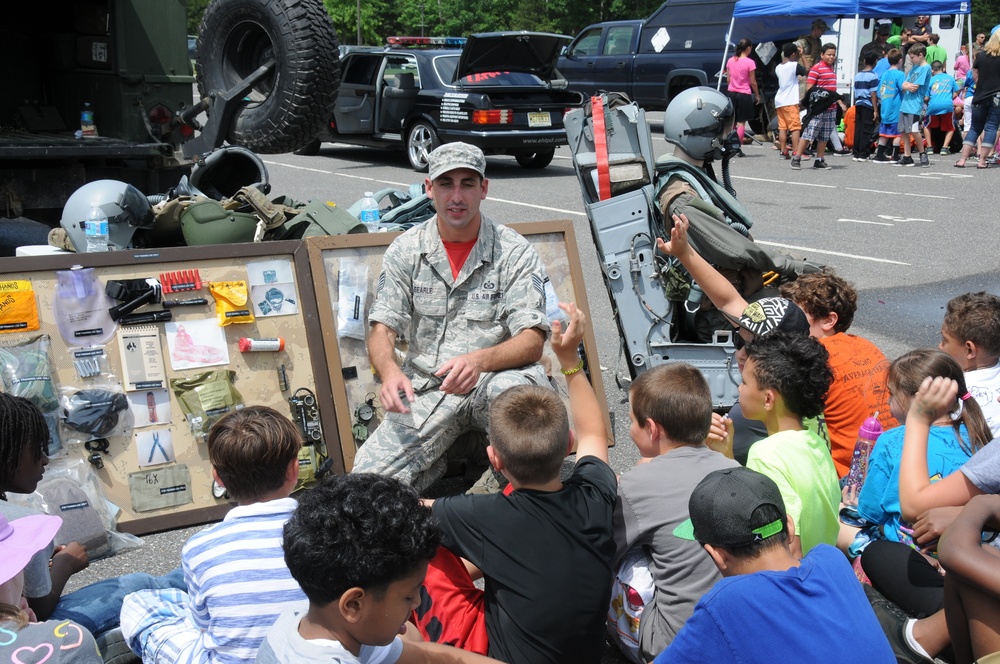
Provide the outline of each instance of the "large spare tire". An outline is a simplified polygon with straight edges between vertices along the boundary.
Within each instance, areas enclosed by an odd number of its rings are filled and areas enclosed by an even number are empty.
[[[330,119],[340,82],[339,52],[337,36],[322,0],[213,0],[203,15],[196,50],[197,83],[201,95],[227,90],[273,58],[275,68],[248,93],[246,105],[239,110],[225,137],[230,143],[247,147],[255,152],[267,154],[290,152],[309,144]]]

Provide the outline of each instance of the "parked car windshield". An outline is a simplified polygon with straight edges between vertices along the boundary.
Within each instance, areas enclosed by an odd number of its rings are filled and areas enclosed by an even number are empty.
[[[522,72],[490,72],[478,73],[467,76],[455,83],[451,83],[459,60],[459,55],[453,56],[444,56],[436,59],[434,65],[440,79],[450,85],[460,84],[465,87],[484,86],[497,86],[526,87],[545,86],[545,82],[533,74]]]

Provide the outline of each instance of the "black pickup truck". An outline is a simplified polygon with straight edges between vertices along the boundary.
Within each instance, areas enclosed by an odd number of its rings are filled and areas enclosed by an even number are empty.
[[[718,72],[722,69],[724,48],[735,2],[711,0],[668,0],[646,19],[608,22],[592,25],[583,30],[569,45],[558,61],[557,69],[568,80],[570,89],[592,96],[601,90],[623,92],[647,110],[664,110],[673,96],[685,89],[699,85],[716,86]]]

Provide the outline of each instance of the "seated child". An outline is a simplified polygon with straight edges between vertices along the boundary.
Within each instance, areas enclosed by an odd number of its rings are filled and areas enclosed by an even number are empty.
[[[10,521],[0,513],[0,595],[0,657],[9,662],[48,662],[52,664],[103,664],[93,636],[86,629],[69,620],[52,620],[39,623],[23,597],[25,578],[24,571],[34,556],[45,549],[52,541],[62,523],[61,517],[38,514]]]
[[[670,646],[654,660],[654,664],[681,662],[743,663],[864,661],[891,664],[897,661],[869,603],[844,556],[832,546],[818,545],[800,561],[790,550],[789,535],[794,529],[794,521],[786,512],[782,493],[769,477],[745,468],[712,471],[695,489],[689,502],[690,521],[677,528],[675,535],[699,541],[724,578],[698,602],[692,615]]]
[[[966,394],[962,371],[951,357],[939,350],[921,349],[904,354],[891,364],[887,384],[891,395],[890,405],[895,415],[904,425],[882,433],[871,453],[867,475],[858,497],[857,509],[860,516],[874,527],[862,531],[852,547],[852,553],[856,554],[863,550],[869,538],[888,540],[912,545],[912,522],[920,514],[903,512],[900,504],[899,477],[907,415],[911,401],[926,377],[943,376],[959,382],[962,394]],[[947,414],[934,420],[927,446],[928,479],[934,481],[949,476],[990,440],[989,430],[978,406],[972,399],[966,399],[961,410],[954,418]]]
[[[712,562],[694,542],[676,538],[672,531],[688,517],[687,507],[692,489],[711,471],[739,465],[704,445],[712,419],[711,391],[702,373],[686,363],[659,365],[640,374],[632,384],[629,393],[631,436],[643,460],[620,477],[614,515],[615,569],[620,570],[613,589],[609,626],[623,650],[636,662],[648,662],[666,648],[692,612],[695,604],[721,577]],[[651,601],[628,616],[625,603],[634,604],[637,587],[624,581],[636,578],[636,574],[651,575],[652,584],[641,587],[644,593],[653,588]]]
[[[976,495],[1000,493],[1000,445],[988,444],[979,450],[954,473],[933,482],[928,467],[928,444],[934,422],[965,407],[972,398],[963,398],[967,395],[957,380],[941,376],[932,378],[925,377],[909,408],[899,473],[899,504],[904,518],[921,520],[923,514],[940,507],[962,507]],[[933,544],[950,519],[946,519],[943,523],[933,524],[927,523],[925,528],[915,528],[917,543],[923,547]]]
[[[400,638],[407,630],[407,619],[422,600],[420,589],[429,563],[441,539],[437,525],[428,508],[421,505],[416,493],[393,478],[364,473],[332,476],[302,496],[300,503],[284,527],[283,544],[287,568],[309,599],[308,610],[288,610],[277,619],[259,648],[256,664],[298,664],[302,662],[353,663],[434,662],[483,663],[496,661],[444,645]]]
[[[816,416],[823,411],[824,397],[829,389],[832,373],[828,366],[828,352],[815,338],[773,332],[748,343],[746,349],[748,355],[739,392],[740,404],[745,417],[762,421],[770,435],[752,446],[748,455],[747,467],[767,475],[777,484],[795,527],[791,532],[792,550],[806,554],[820,543],[835,544],[839,530],[838,517],[840,490],[836,471],[827,446],[821,438],[803,426],[802,418]]]
[[[182,549],[181,560],[188,591],[170,590],[148,590],[127,595],[122,610],[121,629],[132,650],[148,664],[173,664],[185,662],[252,662],[269,627],[284,610],[305,607],[305,596],[286,568],[280,542],[282,528],[297,504],[290,496],[298,480],[298,452],[301,446],[301,435],[289,418],[266,406],[250,406],[225,415],[210,428],[207,444],[213,477],[238,503],[221,522],[192,536]]]
[[[946,601],[945,607],[955,660],[961,662],[996,662],[1000,656],[1000,558],[982,540],[984,532],[991,532],[994,538],[1000,525],[1000,495],[985,495],[973,498],[945,533],[939,545],[940,564],[945,569]]]
[[[940,431],[952,438],[942,426],[934,426],[935,422],[951,423],[951,414],[964,413],[967,404],[975,408],[972,398],[961,399],[958,394],[966,394],[957,380],[942,376],[923,378],[920,388],[910,402],[906,416],[904,439],[898,473],[899,507],[903,518],[913,523],[912,534],[905,529],[907,545],[891,540],[872,541],[865,549],[861,561],[865,572],[875,587],[908,614],[918,616],[932,615],[944,608],[944,581],[937,568],[922,552],[935,550],[939,538],[964,506],[976,495],[1000,493],[1000,474],[996,470],[1000,457],[1000,445],[988,444],[973,455],[956,471],[932,482],[930,468],[938,463],[932,456],[938,453]]]
[[[963,473],[954,472],[969,459],[971,453],[989,441],[989,431],[977,405],[971,398],[951,400],[951,412],[933,412],[933,420],[927,417],[929,409],[925,401],[917,397],[919,387],[930,377],[944,376],[961,384],[956,393],[966,394],[960,367],[942,351],[925,349],[911,352],[897,359],[890,370],[890,386],[893,406],[899,416],[905,415],[904,425],[881,435],[871,453],[868,474],[858,500],[858,511],[862,518],[875,525],[860,532],[851,548],[852,555],[861,552],[860,566],[874,588],[907,613],[902,622],[909,648],[923,655],[937,655],[947,644],[947,630],[945,625],[943,579],[916,544],[917,534],[912,525],[919,515],[910,505],[904,510],[901,491],[906,485],[957,481]],[[914,434],[924,438],[922,465],[913,458],[919,447],[913,444]],[[915,413],[910,400],[917,401],[917,410],[923,411],[913,423],[917,430],[910,434],[910,417]],[[904,479],[902,472],[905,460],[910,471]],[[927,618],[916,622],[907,616]],[[916,480],[917,473],[922,474],[922,483]],[[911,440],[908,451],[903,442]]]
[[[736,343],[777,329],[801,333],[802,326],[828,350],[834,379],[819,420],[808,421],[806,426],[822,438],[828,438],[839,477],[848,473],[858,430],[865,419],[878,411],[884,427],[895,426],[895,421],[888,412],[888,395],[883,388],[888,362],[879,349],[868,340],[848,333],[857,307],[857,293],[850,284],[830,270],[804,274],[781,287],[782,298],[766,298],[750,305],[723,275],[691,248],[687,240],[688,220],[676,216],[669,243],[658,239],[658,250],[677,257],[717,308],[741,328],[742,339],[733,339]],[[733,455],[741,462],[749,446],[765,435],[763,431],[746,433],[745,414],[735,407],[731,414],[736,432]],[[735,357],[739,365],[744,357],[738,346]],[[796,305],[788,308],[787,299]]]
[[[89,560],[85,547],[74,541],[56,549],[51,539],[31,559],[24,569],[24,594],[30,607],[39,620],[72,620],[82,625],[93,635],[99,637],[118,626],[122,601],[128,593],[151,588],[180,588],[184,586],[183,575],[179,569],[158,578],[145,573],[135,573],[95,583],[62,596],[63,588],[72,575],[87,567]],[[49,432],[41,411],[27,399],[0,392],[0,430],[6,433],[0,437],[0,513],[10,521],[38,513],[34,509],[6,502],[6,493],[29,494],[34,492],[43,475],[48,459],[46,452]]]
[[[955,297],[948,302],[941,330],[942,339],[939,348],[953,358],[965,373],[965,382],[973,398],[979,405],[994,437],[1000,436],[1000,333],[1000,296],[982,291],[975,293],[968,293]]]
[[[784,297],[765,297],[749,304],[730,281],[692,247],[688,240],[689,220],[683,215],[674,215],[669,241],[657,239],[657,247],[659,251],[677,258],[717,308],[739,332],[732,337],[735,348],[734,358],[741,374],[746,360],[745,344],[756,337],[779,331],[804,335],[810,333],[810,324],[801,308]],[[745,464],[747,452],[752,444],[768,435],[766,430],[756,422],[744,417],[738,403],[728,412],[734,435],[732,444],[733,456],[740,464]],[[821,416],[809,422],[809,427],[822,437],[828,437],[825,423]]]
[[[501,661],[531,664],[536,662],[598,664],[604,651],[606,614],[610,599],[615,546],[612,529],[612,515],[616,497],[616,476],[607,463],[607,436],[603,416],[576,349],[584,334],[585,316],[572,304],[559,305],[571,316],[568,329],[553,323],[551,343],[566,378],[575,429],[572,433],[564,404],[550,388],[519,386],[506,391],[491,405],[489,416],[490,445],[487,450],[492,466],[510,480],[511,494],[450,496],[433,501],[433,514],[440,520],[444,546],[479,569],[485,578],[485,617],[489,655]],[[577,458],[572,474],[562,482],[560,472],[565,457],[575,445]],[[436,604],[438,591],[427,583],[428,601]],[[473,598],[468,611],[479,610]],[[443,624],[451,618],[440,616]]]
[[[859,429],[866,418],[876,415],[884,430],[898,425],[889,408],[889,395],[885,387],[889,361],[877,346],[865,338],[848,333],[857,309],[857,292],[851,284],[831,270],[802,275],[780,287],[781,295],[791,300],[804,311],[810,323],[810,335],[820,341],[829,354],[829,365],[833,375],[833,381],[825,398],[824,419],[829,432],[831,452],[839,478],[848,474]]]

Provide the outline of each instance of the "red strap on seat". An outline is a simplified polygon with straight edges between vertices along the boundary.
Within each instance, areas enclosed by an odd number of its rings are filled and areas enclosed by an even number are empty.
[[[591,100],[598,179],[598,188],[599,200],[605,200],[611,198],[611,192],[608,159],[607,139],[602,95],[594,95]]]

